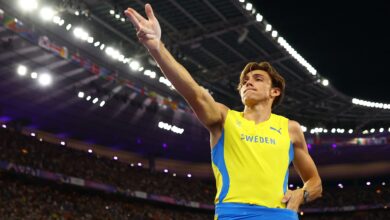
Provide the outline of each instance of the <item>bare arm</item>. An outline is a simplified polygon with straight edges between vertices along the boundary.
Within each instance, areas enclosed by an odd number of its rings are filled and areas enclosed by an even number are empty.
[[[295,121],[289,121],[289,131],[291,140],[294,145],[294,158],[293,162],[294,166],[301,178],[304,183],[304,185],[302,189],[290,191],[286,203],[288,200],[288,205],[287,207],[297,211],[299,207],[303,202],[303,189],[304,189],[310,194],[306,201],[312,201],[322,196],[322,183],[315,164],[308,152],[306,142],[303,133],[299,124]]]
[[[137,29],[137,35],[140,41],[148,50],[160,67],[163,73],[174,86],[177,90],[186,100],[192,108],[202,123],[211,131],[217,127],[221,127],[227,112],[228,108],[220,103],[217,103],[207,91],[197,84],[188,71],[180,64],[176,60],[166,48],[161,41],[161,29],[157,19],[154,15],[153,11],[150,5],[146,3],[145,8],[147,19],[140,15],[133,8],[128,8],[125,13]]]

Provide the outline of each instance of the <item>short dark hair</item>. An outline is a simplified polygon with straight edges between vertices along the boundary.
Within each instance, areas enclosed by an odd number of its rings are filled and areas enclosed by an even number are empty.
[[[280,95],[276,97],[275,98],[272,104],[272,108],[273,108],[278,105],[282,102],[284,96],[285,86],[285,80],[272,66],[269,62],[258,62],[260,63],[255,62],[251,62],[246,65],[241,73],[240,78],[240,80],[237,89],[240,90],[243,85],[243,80],[246,75],[250,72],[256,70],[262,70],[266,72],[267,72],[271,79],[272,83],[272,87],[275,87],[280,89]]]

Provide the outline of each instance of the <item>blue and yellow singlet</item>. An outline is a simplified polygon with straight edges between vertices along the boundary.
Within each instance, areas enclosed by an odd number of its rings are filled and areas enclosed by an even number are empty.
[[[288,129],[288,119],[272,113],[268,120],[258,124],[243,117],[243,113],[231,110],[229,110],[227,114],[221,136],[217,143],[212,150],[212,167],[216,179],[217,193],[215,200],[216,208],[216,219],[236,219],[235,216],[239,219],[268,219],[267,216],[271,219],[298,219],[297,215],[294,211],[286,209],[285,204],[281,202],[284,195],[287,190],[288,176],[288,168],[294,156],[293,146],[290,139]]]

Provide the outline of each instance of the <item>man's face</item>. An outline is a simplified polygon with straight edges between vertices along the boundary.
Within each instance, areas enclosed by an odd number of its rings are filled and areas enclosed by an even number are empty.
[[[246,74],[246,75],[242,80],[242,86],[240,90],[240,94],[242,101],[245,105],[252,105],[261,102],[270,101],[272,105],[272,101],[276,96],[280,95],[280,90],[277,88],[272,88],[272,81],[268,73],[262,70],[255,70]]]

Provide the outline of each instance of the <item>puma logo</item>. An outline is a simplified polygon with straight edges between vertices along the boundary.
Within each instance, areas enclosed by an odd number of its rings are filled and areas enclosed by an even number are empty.
[[[281,130],[282,128],[277,129],[273,127],[270,127],[270,129],[275,131],[279,133],[280,134],[281,134]]]

